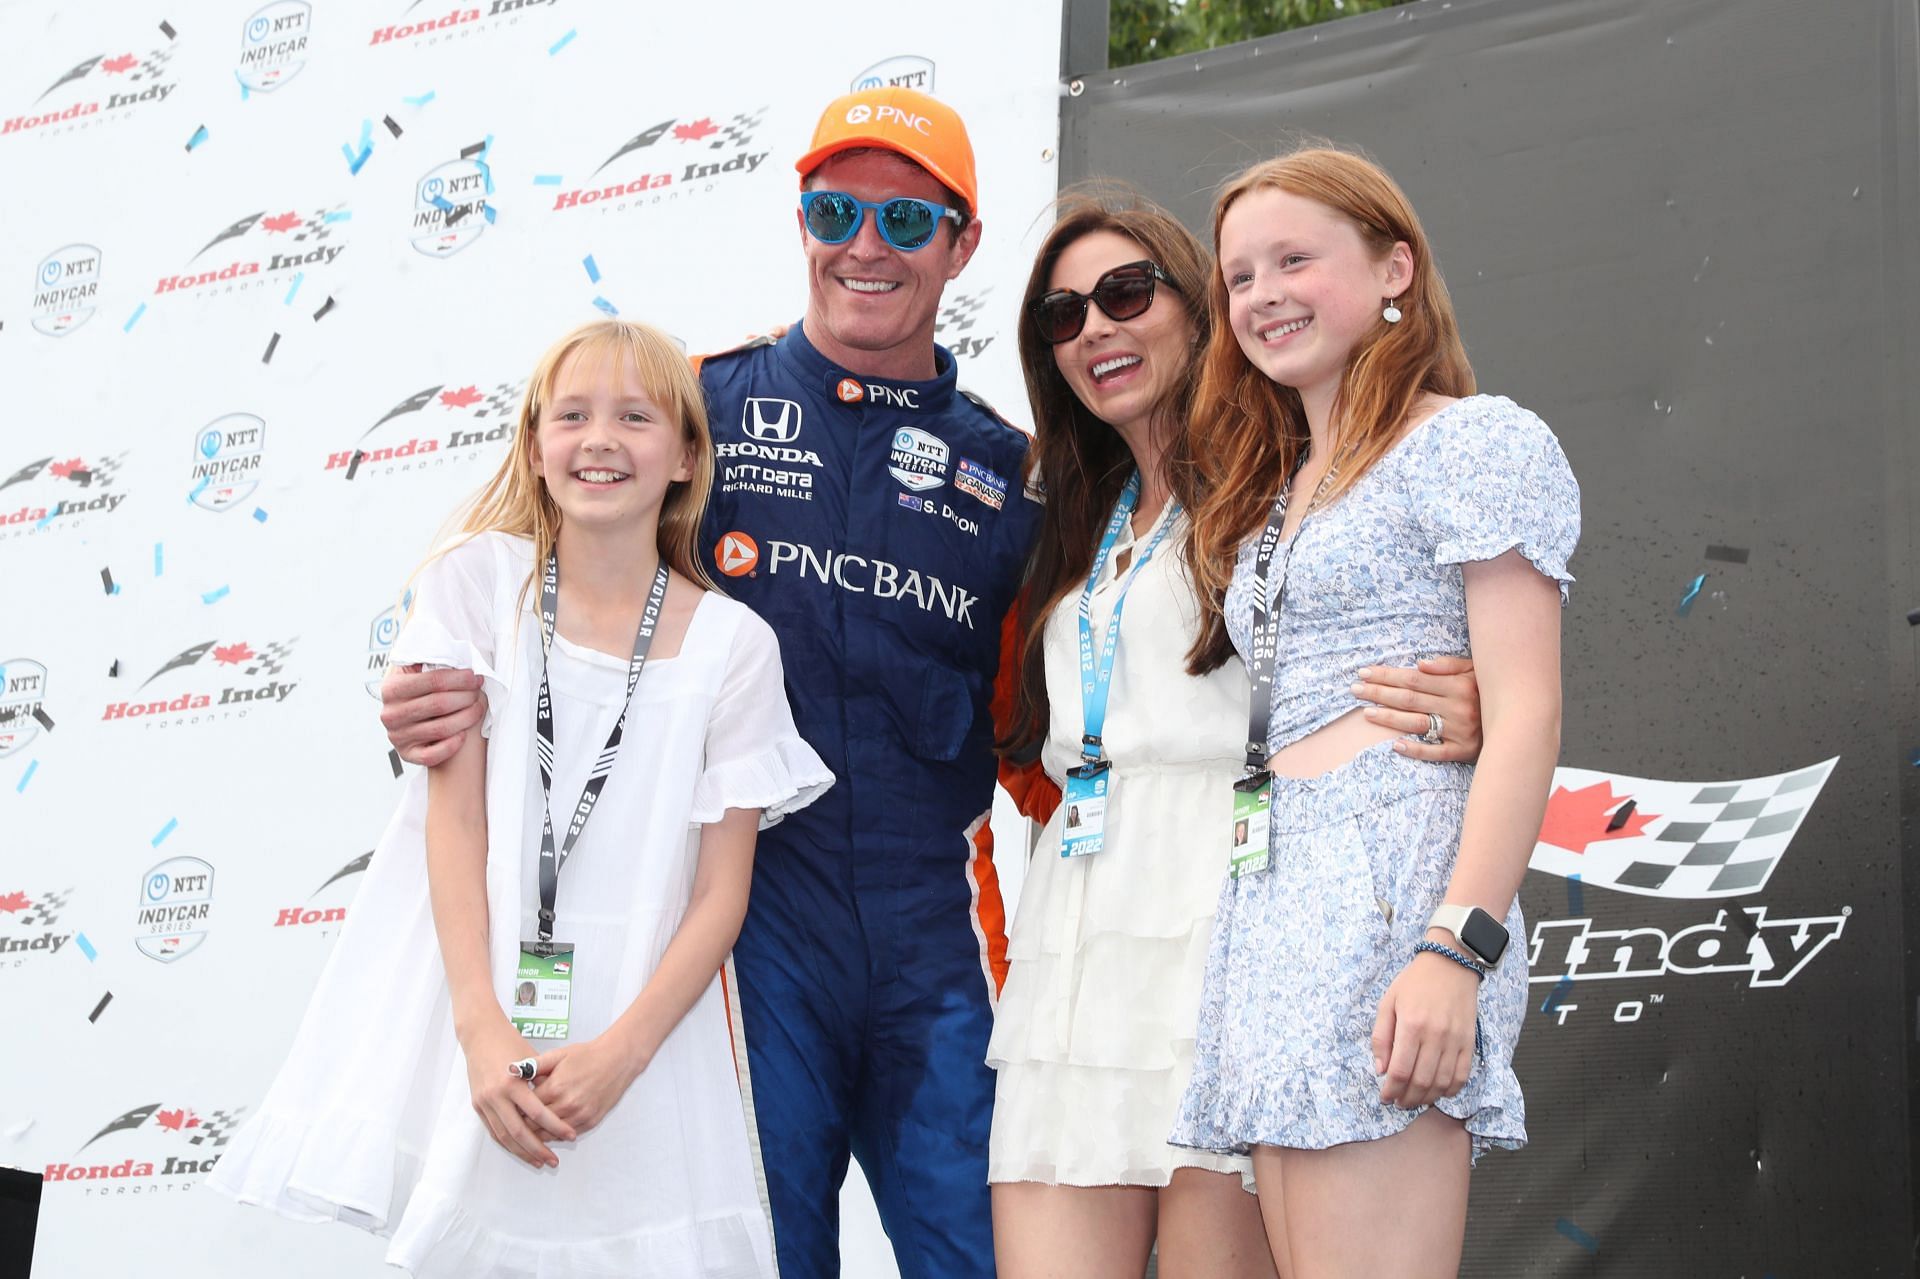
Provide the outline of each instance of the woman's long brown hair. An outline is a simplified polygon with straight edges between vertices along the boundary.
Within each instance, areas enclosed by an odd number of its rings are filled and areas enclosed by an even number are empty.
[[[1395,325],[1381,319],[1351,355],[1333,406],[1333,451],[1338,473],[1326,499],[1344,492],[1391,449],[1424,394],[1465,397],[1476,389],[1445,283],[1434,262],[1428,239],[1405,194],[1384,170],[1362,155],[1316,145],[1255,165],[1227,182],[1215,202],[1212,239],[1217,253],[1224,216],[1242,196],[1269,187],[1314,200],[1354,223],[1366,245],[1382,258],[1403,241],[1412,253],[1412,279],[1395,301],[1404,318]],[[1188,434],[1190,454],[1199,470],[1189,558],[1203,611],[1202,632],[1189,653],[1189,670],[1196,674],[1215,668],[1233,652],[1224,627],[1222,603],[1240,545],[1260,527],[1310,437],[1299,394],[1272,381],[1249,362],[1230,326],[1225,278],[1215,270],[1207,293],[1212,326]]]
[[[1201,302],[1213,265],[1200,241],[1171,214],[1122,185],[1109,182],[1072,188],[1056,202],[1057,221],[1041,245],[1020,303],[1018,343],[1036,434],[1028,456],[1028,480],[1044,485],[1046,500],[1017,613],[1019,667],[1012,713],[996,746],[1015,759],[1028,757],[1046,737],[1049,711],[1043,656],[1044,622],[1057,603],[1085,582],[1103,526],[1135,466],[1132,454],[1119,434],[1082,404],[1058,369],[1053,346],[1040,335],[1029,310],[1033,302],[1049,290],[1056,262],[1069,246],[1093,232],[1110,231],[1132,240],[1175,281],[1171,289],[1163,282],[1153,304],[1162,307],[1171,292],[1186,306],[1195,353],[1211,333],[1208,312]],[[1188,359],[1154,411],[1173,434],[1164,459],[1172,497],[1191,510],[1197,471],[1187,453],[1185,437],[1198,379],[1198,360]]]

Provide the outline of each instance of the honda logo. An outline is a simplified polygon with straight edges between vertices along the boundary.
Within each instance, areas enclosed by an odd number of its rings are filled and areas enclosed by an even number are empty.
[[[789,443],[799,436],[802,418],[802,409],[796,402],[784,399],[754,397],[747,399],[743,412],[742,427],[746,434],[756,441],[775,443]]]

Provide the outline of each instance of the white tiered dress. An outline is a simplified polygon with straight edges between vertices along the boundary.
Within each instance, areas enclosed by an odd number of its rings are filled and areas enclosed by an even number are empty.
[[[1192,1067],[1203,970],[1221,883],[1227,867],[1231,784],[1240,774],[1250,684],[1238,658],[1203,678],[1186,675],[1186,658],[1200,615],[1184,560],[1185,517],[1163,513],[1176,521],[1127,595],[1104,735],[1112,770],[1103,851],[1068,860],[1059,856],[1063,804],[1046,826],[1029,865],[1009,945],[1010,971],[998,1005],[987,1061],[998,1071],[989,1160],[990,1181],[1165,1187],[1174,1168],[1188,1166],[1239,1174],[1252,1189],[1250,1160],[1171,1146],[1165,1140]],[[1082,731],[1076,589],[1048,617],[1043,643],[1051,717],[1042,763],[1056,783],[1079,762]],[[1128,527],[1108,560],[1090,606],[1096,646],[1104,632],[1125,573],[1116,564],[1153,539],[1151,528],[1136,539]]]
[[[236,1136],[207,1185],[304,1221],[340,1220],[393,1237],[386,1259],[420,1276],[568,1279],[637,1275],[761,1279],[773,1273],[770,1234],[755,1186],[718,975],[601,1124],[574,1143],[554,1143],[560,1167],[535,1171],[495,1144],[472,1109],[464,1059],[455,1038],[427,890],[424,841],[425,775],[415,773],[380,844],[285,1065],[253,1122]],[[635,693],[621,750],[591,819],[560,876],[555,937],[576,944],[571,1043],[585,1042],[625,1011],[657,966],[686,909],[697,863],[701,826],[732,808],[763,808],[767,824],[824,792],[833,778],[792,726],[774,634],[744,606],[713,594],[702,597],[677,656],[649,661]],[[542,799],[533,754],[533,706],[541,655],[532,590],[520,598],[533,555],[525,540],[487,533],[447,553],[421,573],[412,615],[391,660],[445,664],[482,673],[488,694],[487,879],[493,983],[505,1006],[522,938],[533,936]],[[627,661],[555,639],[550,675],[555,702],[555,824],[563,826],[625,697]]]

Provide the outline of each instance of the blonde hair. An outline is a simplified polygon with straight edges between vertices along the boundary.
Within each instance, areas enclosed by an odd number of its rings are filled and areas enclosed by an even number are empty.
[[[1405,194],[1381,167],[1362,155],[1327,146],[1311,146],[1250,167],[1223,186],[1212,213],[1216,254],[1225,214],[1242,196],[1269,187],[1314,200],[1353,223],[1370,252],[1382,258],[1403,241],[1412,254],[1409,286],[1394,300],[1404,318],[1395,325],[1380,319],[1351,354],[1337,393],[1333,414],[1335,479],[1327,498],[1343,493],[1390,450],[1423,395],[1470,397],[1476,388],[1449,297],[1425,233]],[[1275,383],[1248,361],[1228,320],[1229,301],[1222,272],[1214,271],[1207,294],[1214,327],[1205,352],[1190,430],[1191,453],[1200,468],[1205,497],[1192,515],[1191,560],[1205,616],[1201,636],[1188,656],[1195,673],[1229,653],[1220,606],[1241,543],[1257,528],[1310,441],[1304,407],[1296,390]]]
[[[714,477],[715,454],[700,384],[687,358],[665,332],[644,323],[607,318],[582,325],[555,342],[539,359],[523,393],[513,443],[492,477],[455,516],[458,526],[435,556],[484,532],[501,532],[530,539],[534,547],[534,568],[521,588],[521,601],[557,542],[562,515],[534,464],[539,423],[552,399],[560,368],[572,356],[620,362],[631,368],[652,399],[679,424],[691,457],[691,478],[670,483],[661,510],[658,529],[658,552],[672,570],[707,590],[716,589],[695,548]]]

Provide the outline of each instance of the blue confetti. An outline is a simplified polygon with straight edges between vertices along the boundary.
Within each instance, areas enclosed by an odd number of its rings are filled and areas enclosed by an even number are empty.
[[[210,475],[203,475],[198,483],[188,496],[188,500],[190,504],[194,503],[200,493],[206,488],[210,482]]]
[[[322,222],[330,224],[350,220],[353,215],[351,210],[339,210],[323,215]]]
[[[1920,749],[1915,749],[1910,756],[1910,763],[1915,767],[1920,767]]]
[[[1561,1234],[1591,1254],[1597,1253],[1597,1240],[1591,1235],[1563,1216],[1556,1221],[1556,1230]]]
[[[363,140],[357,151],[354,147],[348,144],[342,144],[342,150],[349,164],[350,174],[356,176],[369,158],[373,149],[371,143]]]
[[[40,529],[46,527],[59,513],[58,505],[48,510],[47,514],[36,523],[35,528]]]
[[[1687,616],[1694,600],[1700,592],[1707,575],[1703,573],[1695,578],[1680,602],[1676,611],[1678,615],[1683,617]]]
[[[202,594],[203,603],[210,605],[229,595],[230,587],[225,584],[211,591]]]
[[[553,186],[562,185],[562,175],[556,174],[540,174],[534,176],[533,181],[534,185]]]
[[[576,29],[570,29],[564,35],[549,48],[549,56],[555,55],[575,39]]]
[[[403,97],[403,101],[415,107],[423,106],[435,99],[436,91],[429,90],[426,94],[415,97]]]
[[[485,138],[475,161],[483,176],[485,194],[490,195],[494,194],[496,190],[489,163],[489,155],[494,136],[490,132]]]
[[[1573,984],[1571,976],[1563,976],[1553,987],[1542,1004],[1540,1009],[1541,1013],[1552,1013],[1564,999],[1567,994],[1571,993]]]
[[[451,212],[454,207],[450,200],[443,195],[435,195],[430,202],[435,207],[444,212]]]
[[[141,302],[123,325],[123,332],[129,331],[145,312],[147,306],[145,302]]]
[[[23,792],[36,771],[38,764],[37,759],[30,760],[16,787],[16,793]]]
[[[268,518],[267,512],[262,508],[256,507],[253,513],[253,518],[256,522],[265,523]]]
[[[249,87],[241,77],[239,71],[235,70],[233,74],[240,87],[242,101],[247,101],[250,97],[250,91]]]
[[[97,953],[94,947],[84,933],[76,932],[74,939],[78,947],[90,962],[97,960]]]
[[[589,253],[582,262],[591,283],[600,283],[601,275],[593,256]]]
[[[1579,873],[1573,873],[1568,876],[1567,888],[1569,911],[1573,916],[1584,916],[1582,878]]]
[[[618,316],[617,308],[604,297],[596,295],[592,301],[595,306],[610,316]]]
[[[161,829],[150,841],[151,846],[157,847],[169,837],[177,827],[177,818],[169,818]]]
[[[163,574],[164,567],[163,560],[163,543],[157,542],[154,545],[154,575],[157,577]]]
[[[190,152],[206,141],[209,132],[205,125],[200,125],[186,144],[186,150]]]
[[[496,220],[496,210],[490,205],[483,203],[481,209],[482,213],[489,225],[495,224]]]
[[[291,305],[304,280],[304,271],[297,272],[284,299],[284,305]]]

